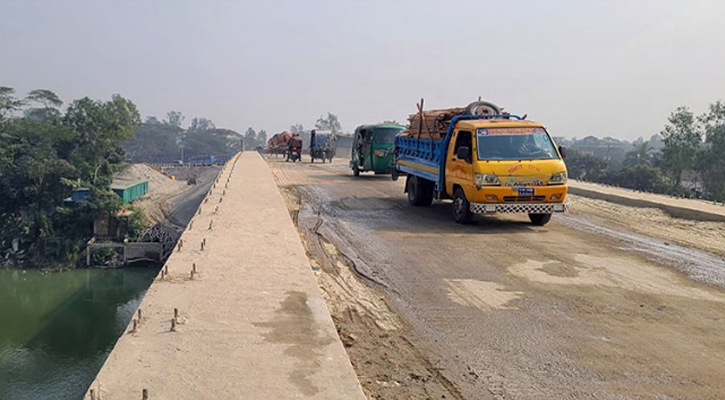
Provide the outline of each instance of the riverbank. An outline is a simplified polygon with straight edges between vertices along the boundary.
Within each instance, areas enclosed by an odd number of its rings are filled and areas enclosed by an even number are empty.
[[[113,346],[124,331],[160,266],[130,267],[119,269],[76,268],[70,265],[46,265],[37,266],[10,266],[0,270],[0,367],[0,399],[28,400],[48,397],[51,392],[54,400],[79,400],[105,361]],[[177,181],[144,165],[133,165],[122,171],[121,180],[149,180],[149,194],[133,204],[150,214],[152,222],[174,223],[181,228],[188,223],[197,208],[218,173],[220,168],[199,171],[202,178],[198,185],[187,185],[185,180]]]

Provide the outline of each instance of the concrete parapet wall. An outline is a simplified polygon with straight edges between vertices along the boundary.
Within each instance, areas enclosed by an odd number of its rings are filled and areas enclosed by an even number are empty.
[[[127,331],[119,340],[90,389],[104,400],[140,398],[145,389],[150,399],[361,399],[365,398],[318,287],[302,244],[267,165],[256,152],[246,152],[230,161],[219,176],[181,238],[178,246],[148,291]]]

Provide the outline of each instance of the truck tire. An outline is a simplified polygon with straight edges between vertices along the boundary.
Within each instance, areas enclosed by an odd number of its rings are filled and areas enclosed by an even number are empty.
[[[494,104],[486,101],[476,101],[468,105],[466,110],[467,114],[477,115],[494,114],[501,114],[502,112],[500,108]]]
[[[311,163],[314,163],[314,157],[315,156],[311,157]]]
[[[542,226],[543,226],[549,222],[553,214],[549,213],[543,214],[538,214],[530,213],[529,216],[530,220],[533,225]]]
[[[453,214],[456,222],[462,224],[467,224],[471,222],[473,217],[473,213],[470,209],[470,202],[466,198],[463,189],[459,187],[460,188],[456,188],[452,205]]]
[[[357,163],[356,162],[353,166],[352,171],[353,169],[353,174],[355,177],[359,177],[360,173],[359,167]]]
[[[407,190],[409,203],[414,206],[430,206],[433,199],[433,187],[432,182],[418,177],[414,175],[409,177],[407,184]]]

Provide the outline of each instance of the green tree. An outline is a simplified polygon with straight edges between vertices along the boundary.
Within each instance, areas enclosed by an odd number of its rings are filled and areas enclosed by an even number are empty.
[[[73,102],[62,117],[51,120],[6,114],[0,138],[0,191],[3,195],[0,205],[0,262],[5,263],[44,265],[54,264],[67,265],[74,263],[92,232],[92,222],[95,217],[117,211],[121,200],[108,189],[116,166],[122,159],[121,141],[130,137],[139,118],[134,104],[119,96],[114,96],[108,103],[85,98]],[[71,193],[72,189],[81,186],[89,187],[92,191],[90,200],[80,204],[68,205],[63,202]],[[40,102],[44,109],[55,109],[59,104],[50,91],[32,91],[30,102]],[[22,110],[23,102],[16,99],[11,90],[3,90],[4,110],[23,111],[28,115],[28,109]]]
[[[180,128],[185,118],[181,112],[177,111],[170,111],[167,113],[166,120],[163,122]]]
[[[669,191],[665,183],[662,174],[660,170],[646,165],[637,165],[635,166],[626,168],[616,171],[608,172],[600,178],[600,182],[627,188],[649,192],[662,193]]]
[[[185,134],[185,146],[187,158],[196,156],[221,155],[237,152],[239,150],[241,135],[236,131],[225,129],[215,128],[215,129],[203,131],[190,131]]]
[[[59,108],[63,103],[55,93],[49,90],[43,89],[37,89],[30,92],[27,97],[25,103],[33,102],[38,103],[43,106],[41,107],[28,108],[24,112],[25,116],[36,121],[46,121],[56,123],[60,123],[61,113]]]
[[[570,148],[567,157],[566,162],[568,174],[572,179],[584,180],[598,182],[602,175],[604,174],[607,167],[607,161],[601,158],[588,154],[583,153],[579,150],[575,148]]]
[[[330,130],[334,134],[338,134],[342,132],[342,128],[337,116],[329,112],[328,111],[327,117],[321,116],[317,121],[315,125],[316,129],[326,130]]]
[[[256,140],[258,145],[262,145],[262,146],[266,144],[268,137],[266,130],[261,130],[257,133]]]
[[[145,123],[134,126],[134,138],[123,142],[123,146],[129,159],[134,162],[164,163],[173,162],[181,158],[181,139],[184,131],[179,127],[166,123],[158,123],[157,118],[149,117]]]
[[[8,87],[0,86],[0,132],[2,132],[8,119],[9,119],[13,112],[17,111],[24,105],[23,101],[15,97],[15,89]]]
[[[661,151],[664,147],[664,142],[662,136],[658,134],[655,134],[650,137],[649,142],[650,146],[653,150],[657,152]]]
[[[663,152],[663,161],[665,169],[669,172],[673,180],[674,187],[679,187],[681,182],[681,176],[683,171],[694,168],[698,151],[702,142],[701,134],[697,128],[693,113],[686,107],[678,107],[668,118],[669,123],[661,133],[663,137],[665,145]]]
[[[114,95],[109,102],[94,101],[86,97],[70,104],[64,117],[64,123],[79,134],[79,144],[72,157],[72,161],[81,173],[81,179],[92,187],[108,187],[111,183],[115,165],[125,160],[125,153],[121,145],[122,141],[130,139],[133,135],[133,127],[140,122],[140,117],[135,105],[119,95]]]
[[[301,135],[306,132],[305,131],[304,126],[301,124],[293,124],[292,126],[291,124],[290,131],[292,133],[297,133]]]
[[[244,139],[245,145],[248,149],[253,148],[257,145],[257,134],[255,130],[251,127],[249,127],[246,131],[244,135]]]
[[[162,121],[158,120],[159,119],[154,116],[150,116],[146,118],[145,122],[146,124],[155,125],[161,125],[162,123]]]
[[[649,142],[643,140],[640,142],[636,142],[635,149],[631,151],[626,153],[624,163],[625,167],[630,167],[642,165],[652,166],[653,154],[653,150]]]
[[[212,130],[216,128],[215,124],[211,120],[201,117],[203,118],[193,118],[190,126],[188,131],[196,132]]]
[[[56,108],[61,107],[63,103],[57,95],[53,92],[49,90],[45,89],[37,89],[30,91],[26,99],[33,101],[38,102],[42,104],[44,108]]]
[[[705,136],[705,145],[698,157],[698,170],[702,177],[704,186],[711,199],[721,201],[725,201],[725,102],[721,101],[715,103],[710,105],[709,111],[700,117],[699,121],[702,125]]]

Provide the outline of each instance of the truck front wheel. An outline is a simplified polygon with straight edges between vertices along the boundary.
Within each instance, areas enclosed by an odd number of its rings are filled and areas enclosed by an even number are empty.
[[[542,226],[546,224],[550,221],[552,215],[551,213],[543,214],[538,214],[530,213],[529,216],[531,223],[538,226]]]
[[[433,183],[427,180],[419,178],[412,174],[407,181],[407,190],[409,203],[414,206],[430,206],[433,200]]]
[[[463,189],[459,187],[455,190],[453,202],[452,206],[455,222],[463,224],[467,224],[471,222],[473,217],[473,213],[470,209],[470,202],[466,198]]]

